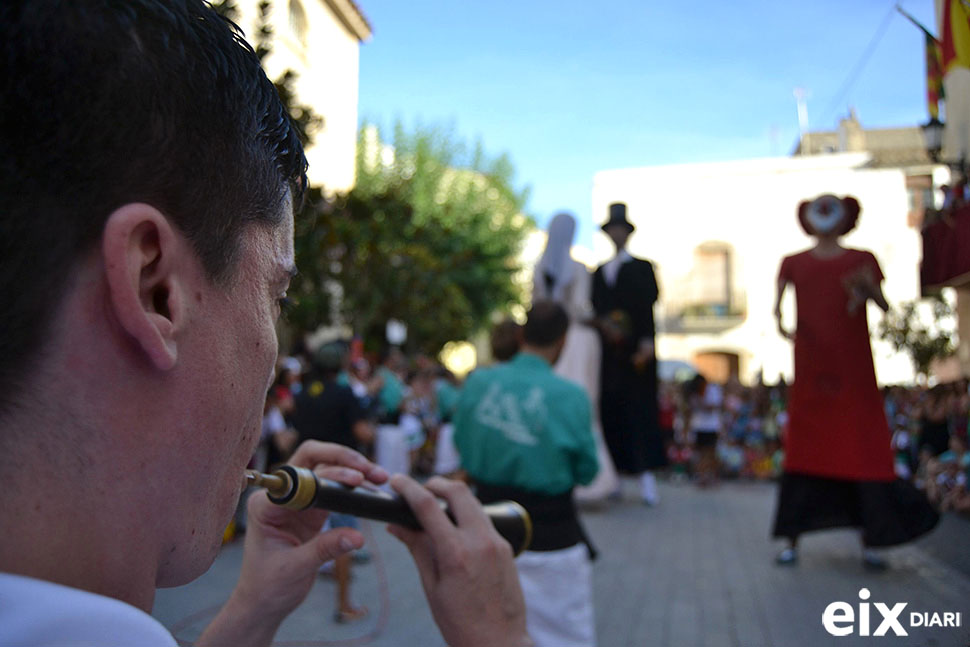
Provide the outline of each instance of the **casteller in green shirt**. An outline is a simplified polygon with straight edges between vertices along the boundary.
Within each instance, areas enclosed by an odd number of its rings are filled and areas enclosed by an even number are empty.
[[[376,373],[384,379],[383,385],[377,396],[381,415],[391,415],[396,413],[399,409],[404,398],[405,385],[395,372],[381,365]]]
[[[545,359],[529,352],[521,352],[507,363],[477,370],[470,375],[461,391],[454,419],[454,439],[464,468],[473,479],[483,483],[519,488],[545,495],[563,494],[577,485],[589,483],[596,475],[598,466],[595,443],[591,426],[591,405],[587,394],[579,385],[557,376]]]

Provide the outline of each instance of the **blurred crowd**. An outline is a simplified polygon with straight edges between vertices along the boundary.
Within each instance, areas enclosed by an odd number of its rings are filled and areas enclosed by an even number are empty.
[[[458,380],[441,363],[422,355],[407,357],[395,346],[378,355],[366,355],[358,342],[333,341],[310,352],[299,348],[279,360],[276,380],[267,394],[260,447],[253,458],[252,467],[268,470],[283,462],[301,441],[310,437],[351,446],[378,461],[390,470],[425,477],[435,474],[450,474],[459,470],[457,454],[443,449],[449,444],[450,420],[459,389]],[[330,393],[352,393],[353,402],[337,397],[322,397],[328,388]],[[328,420],[323,423],[313,417]]]
[[[407,356],[395,346],[378,354],[367,354],[359,340],[329,342],[310,351],[300,346],[278,361],[276,380],[266,395],[261,441],[250,466],[267,472],[285,461],[299,444],[308,439],[336,442],[358,450],[392,473],[405,473],[421,479],[436,475],[465,479],[452,425],[462,388],[461,381],[436,360],[423,355]],[[702,488],[714,487],[723,480],[771,481],[782,476],[789,387],[784,380],[747,386],[734,379],[718,384],[698,374],[685,380],[661,382],[658,394],[659,424],[668,463],[661,477]],[[920,488],[937,510],[970,514],[968,427],[970,420],[970,384],[965,380],[931,387],[897,386],[883,388],[886,417],[890,428],[896,475]],[[350,594],[350,558],[329,567],[338,583],[337,621],[346,622],[365,616],[368,609],[353,605]],[[507,320],[494,327],[491,339],[492,364],[511,361],[520,349],[520,326]],[[331,524],[356,527],[356,520],[346,515],[331,515]],[[369,555],[359,550],[352,560],[365,562]],[[246,518],[239,516],[235,524],[243,530]]]
[[[703,377],[698,376],[682,385],[665,384],[661,396],[661,419],[669,439],[669,458],[675,474],[681,478],[692,477],[701,485],[708,485],[721,478],[773,479],[780,475],[784,457],[783,439],[786,420],[786,384],[743,386],[734,380],[725,384],[708,383]],[[931,387],[905,386],[886,387],[883,391],[887,419],[890,423],[897,477],[914,482],[941,511],[970,512],[968,430],[970,419],[970,390],[967,379]]]
[[[279,361],[277,379],[267,395],[262,440],[252,466],[265,470],[283,462],[310,430],[301,430],[299,402],[309,403],[314,398],[298,396],[305,390],[320,390],[321,373],[329,371],[320,361],[334,363],[335,382],[350,389],[358,401],[356,411],[351,413],[352,443],[335,436],[326,439],[352,445],[388,469],[425,477],[437,474],[461,476],[460,459],[451,441],[451,417],[462,383],[438,361],[422,355],[407,357],[395,347],[379,356],[366,356],[355,343],[333,342],[312,353],[297,351]],[[663,382],[659,395],[660,421],[672,480],[693,480],[704,487],[724,478],[770,480],[779,476],[783,457],[781,437],[786,420],[786,383],[746,387],[735,381],[721,385],[697,376],[686,382]],[[516,353],[515,324],[505,321],[495,328],[492,338],[493,362],[509,360]]]
[[[356,407],[348,415],[350,436],[344,430],[327,439],[352,445],[390,470],[426,477],[437,474],[461,476],[460,460],[452,442],[451,418],[462,382],[437,361],[423,355],[408,357],[395,347],[379,355],[366,355],[355,342],[332,342],[313,353],[297,351],[280,360],[277,380],[267,395],[262,441],[252,466],[266,470],[282,462],[309,431],[301,429],[299,403],[313,401],[312,397],[298,397],[304,390],[318,391],[324,374],[332,371],[335,383],[349,389],[356,398]],[[716,384],[699,375],[685,381],[662,382],[659,394],[659,417],[668,459],[667,475],[672,481],[691,482],[706,488],[724,479],[772,480],[781,475],[788,385],[784,382],[746,386],[735,380]],[[897,476],[915,483],[939,509],[970,513],[968,430],[970,419],[970,390],[966,380],[931,387],[894,386],[883,389],[887,419],[890,423]],[[493,331],[493,361],[504,361],[515,355],[514,325],[506,321]]]
[[[675,478],[691,478],[701,485],[709,485],[722,478],[772,479],[780,476],[784,457],[783,440],[787,418],[786,405],[787,386],[784,381],[771,385],[743,386],[736,381],[720,384],[707,382],[703,377],[697,376],[682,384],[665,383],[661,392],[661,422],[668,439],[668,454]],[[970,386],[967,379],[931,387],[907,386],[887,386],[883,391],[887,419],[890,424],[897,477],[910,481],[926,493],[929,500],[942,511],[970,512],[968,430],[970,419]]]
[[[970,513],[970,494],[966,485],[970,474],[970,454],[967,450],[970,415],[970,392],[965,379],[928,388],[894,386],[884,389],[886,411],[892,430],[896,472],[901,478],[910,479],[927,494],[929,500],[943,511]]]
[[[751,387],[743,386],[736,379],[723,384],[708,381],[702,376],[698,375],[684,383],[663,383],[660,394],[660,421],[668,449],[668,457],[674,479],[694,479],[700,487],[712,485],[722,478],[740,478],[762,480],[773,479],[780,475],[782,462],[781,435],[787,419],[786,410],[787,385],[783,381],[773,385],[760,384]]]

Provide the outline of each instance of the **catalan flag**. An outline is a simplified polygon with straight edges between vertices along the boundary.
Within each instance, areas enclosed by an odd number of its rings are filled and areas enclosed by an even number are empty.
[[[933,119],[939,119],[939,102],[944,97],[943,82],[942,46],[940,42],[928,32],[924,30],[925,35],[927,103],[928,111]]]
[[[939,101],[944,98],[943,81],[944,74],[943,53],[943,45],[931,32],[912,16],[897,5],[896,10],[909,20],[923,32],[925,38],[927,99],[928,111],[932,118],[939,119]]]
[[[970,68],[970,0],[944,0],[942,18],[942,60],[945,72],[949,72],[954,66]]]

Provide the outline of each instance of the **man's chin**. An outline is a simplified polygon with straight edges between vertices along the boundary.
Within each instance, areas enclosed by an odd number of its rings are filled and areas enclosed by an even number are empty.
[[[182,586],[195,580],[206,572],[212,565],[219,553],[222,545],[222,535],[218,533],[213,533],[213,537],[203,545],[183,546],[172,549],[168,558],[159,570],[156,584],[156,588],[168,588]]]

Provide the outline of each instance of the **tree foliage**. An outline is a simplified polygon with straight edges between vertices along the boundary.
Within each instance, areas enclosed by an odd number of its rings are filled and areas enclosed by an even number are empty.
[[[507,157],[488,158],[480,143],[468,150],[448,130],[417,127],[409,133],[398,123],[390,146],[383,141],[377,128],[365,124],[360,131],[357,160],[357,183],[354,189],[330,203],[316,201],[299,219],[297,235],[297,262],[301,272],[291,288],[300,303],[290,320],[304,327],[327,321],[336,313],[372,346],[380,346],[387,320],[396,319],[407,323],[409,349],[435,354],[449,341],[466,339],[490,323],[491,315],[523,300],[513,277],[519,270],[517,258],[532,222],[522,214],[527,192],[513,188],[514,171]]]
[[[917,300],[902,303],[898,308],[890,310],[883,319],[878,328],[879,338],[890,343],[896,351],[906,352],[910,357],[917,375],[928,377],[932,362],[952,356],[956,348],[953,329],[954,313],[949,303],[940,296],[935,296],[925,301]]]
[[[407,323],[410,349],[436,354],[446,342],[467,339],[489,322],[491,315],[521,301],[522,296],[512,277],[518,272],[517,256],[532,221],[520,214],[528,194],[513,187],[514,170],[507,156],[488,158],[480,143],[469,150],[445,129],[416,128],[411,134],[397,124],[391,147],[381,140],[376,128],[364,126],[359,137],[356,187],[346,195],[326,197],[321,187],[310,187],[303,212],[297,216],[295,243],[298,274],[289,291],[294,304],[287,315],[289,326],[305,331],[340,322],[347,323],[373,347],[381,345],[387,320],[396,319]],[[294,87],[296,74],[288,69],[273,82],[306,147],[325,122],[311,107],[299,103]],[[272,52],[271,1],[259,1],[253,44],[261,62]],[[233,0],[216,0],[212,7],[232,21],[240,14]]]

